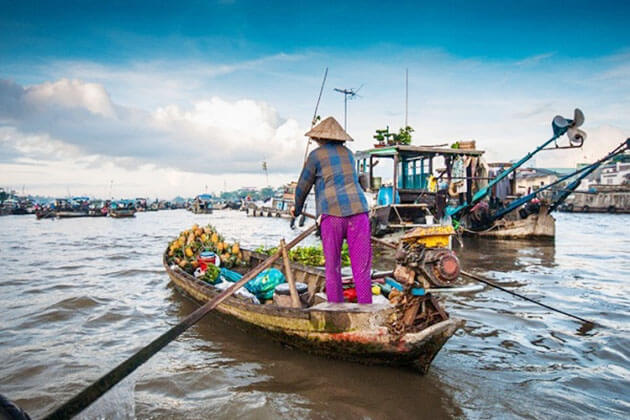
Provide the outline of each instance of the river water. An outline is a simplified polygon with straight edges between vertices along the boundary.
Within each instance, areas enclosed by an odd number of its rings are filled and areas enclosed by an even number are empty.
[[[241,331],[211,315],[168,346],[82,414],[84,418],[359,418],[629,418],[630,404],[630,216],[558,214],[556,242],[466,241],[457,251],[465,269],[491,277],[509,289],[602,324],[592,330],[571,319],[490,288],[445,298],[450,316],[465,319],[467,324],[444,346],[426,377],[398,369],[364,366],[306,355]],[[190,225],[212,222],[227,238],[240,240],[244,246],[275,245],[282,236],[289,239],[296,235],[282,219],[248,218],[241,212],[225,210],[209,215],[197,215],[181,210],[138,214],[134,219],[86,218],[71,220],[35,220],[34,216],[0,217],[0,391],[37,418],[45,415],[195,309],[196,305],[173,290],[161,265],[161,255],[168,241]],[[377,264],[386,268],[388,255],[382,255]]]

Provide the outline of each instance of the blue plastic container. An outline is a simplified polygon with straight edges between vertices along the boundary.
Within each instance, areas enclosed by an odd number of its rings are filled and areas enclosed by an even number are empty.
[[[392,204],[393,188],[392,186],[386,186],[380,188],[377,195],[377,205],[382,206],[388,205]],[[400,197],[397,190],[396,195],[396,204],[400,204]]]

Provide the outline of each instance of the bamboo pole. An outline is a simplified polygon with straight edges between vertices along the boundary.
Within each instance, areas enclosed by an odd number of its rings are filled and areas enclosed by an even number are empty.
[[[86,388],[80,393],[46,416],[45,419],[68,419],[78,414],[149,359],[160,350],[205,316],[261,272],[270,267],[282,254],[279,250],[245,275],[238,281],[189,315],[179,323],[164,333]],[[300,242],[316,230],[316,224],[307,229],[286,245],[284,249],[290,249]]]
[[[280,244],[280,248],[282,255],[285,271],[286,276],[289,287],[291,298],[293,308],[299,308],[302,306],[300,302],[299,296],[297,292],[292,270],[291,267],[286,247],[285,240],[281,238]]]

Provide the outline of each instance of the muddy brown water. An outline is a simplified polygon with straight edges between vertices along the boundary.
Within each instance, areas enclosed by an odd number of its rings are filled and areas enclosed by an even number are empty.
[[[627,418],[630,410],[630,215],[558,214],[556,242],[467,241],[457,249],[465,269],[490,277],[512,290],[602,324],[592,330],[572,320],[490,288],[446,298],[446,307],[453,317],[465,319],[467,324],[444,346],[426,377],[403,370],[333,361],[294,351],[237,328],[211,315],[172,343],[81,415],[85,418],[383,418]],[[161,266],[161,254],[169,240],[191,224],[212,222],[229,238],[239,238],[244,246],[275,245],[281,237],[294,238],[286,220],[248,217],[238,211],[219,211],[212,215],[194,215],[183,210],[139,214],[133,219],[88,218],[72,220],[35,220],[34,216],[8,216],[0,218],[0,390],[36,418],[46,414],[194,310],[197,306],[172,289]],[[377,264],[386,268],[389,255],[381,255]]]

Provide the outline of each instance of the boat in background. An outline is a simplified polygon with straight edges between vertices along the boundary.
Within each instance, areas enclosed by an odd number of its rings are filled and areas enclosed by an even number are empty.
[[[211,194],[201,194],[196,196],[188,209],[195,214],[212,214],[213,209],[212,198]]]
[[[136,210],[135,207],[135,202],[132,200],[119,200],[111,203],[108,213],[110,217],[115,218],[126,218],[135,217]]]
[[[403,145],[398,144],[355,152],[357,171],[362,185],[369,195],[373,195],[370,216],[373,236],[397,236],[411,229],[438,221],[443,216],[447,203],[447,194],[439,192],[439,185],[459,181],[451,178],[450,169],[457,158],[481,158],[484,151],[475,149],[473,144],[468,148],[452,148],[448,147]],[[374,175],[374,168],[382,160],[391,160],[393,164],[392,185],[382,185],[382,178]],[[438,177],[433,175],[439,173]]]
[[[630,214],[630,181],[628,184],[614,185],[592,185],[588,191],[575,191],[558,210],[562,212],[586,213]]]
[[[88,215],[91,217],[104,217],[108,215],[109,209],[109,200],[104,201],[102,200],[92,200],[88,206]]]

